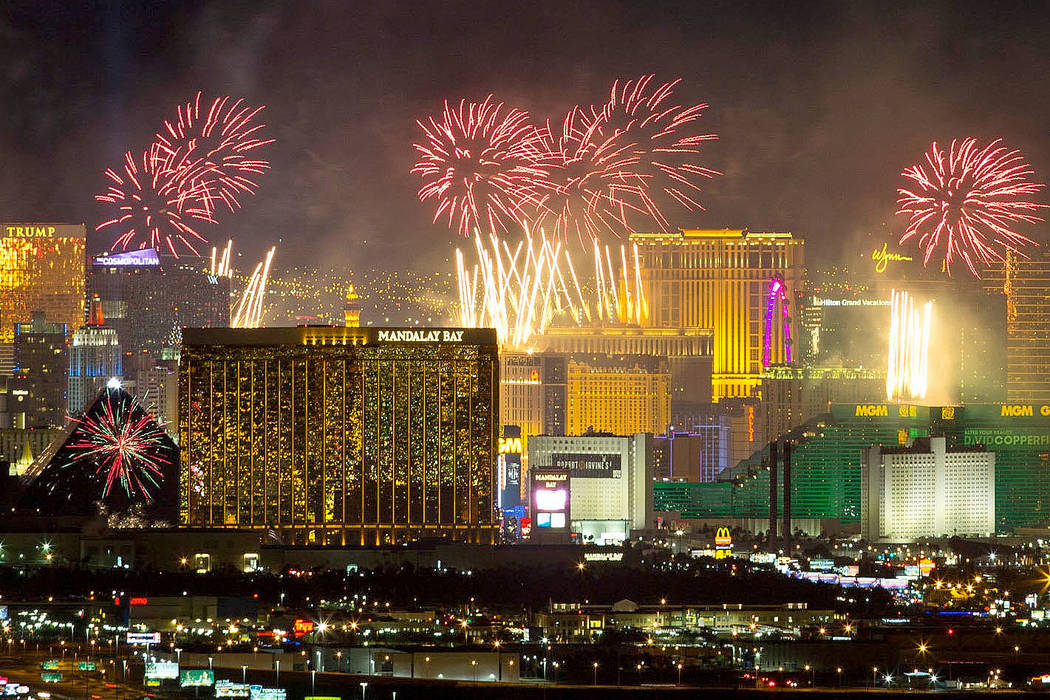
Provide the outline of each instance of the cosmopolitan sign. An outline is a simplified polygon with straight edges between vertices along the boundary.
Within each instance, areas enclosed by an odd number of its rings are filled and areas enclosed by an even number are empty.
[[[463,331],[449,330],[380,330],[377,334],[377,340],[381,342],[407,342],[422,343],[445,342],[462,342]]]

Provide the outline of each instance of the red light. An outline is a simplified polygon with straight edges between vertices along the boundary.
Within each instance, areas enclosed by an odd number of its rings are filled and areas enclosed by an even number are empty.
[[[129,605],[148,605],[148,598],[144,597],[132,597],[129,601]]]
[[[947,630],[947,634],[950,636],[954,634],[954,630],[952,628],[948,628]]]
[[[767,682],[767,686],[771,688],[775,687],[776,684],[775,681],[771,680]]]

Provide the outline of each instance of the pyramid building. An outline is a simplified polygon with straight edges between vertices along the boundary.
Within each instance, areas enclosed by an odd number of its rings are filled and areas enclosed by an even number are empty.
[[[19,502],[19,511],[42,515],[65,516],[92,516],[101,509],[110,514],[123,514],[134,510],[153,520],[174,520],[176,514],[178,467],[178,448],[164,429],[141,405],[136,398],[114,381],[99,391],[82,416],[69,421],[66,427],[38,457],[23,478],[23,492]]]

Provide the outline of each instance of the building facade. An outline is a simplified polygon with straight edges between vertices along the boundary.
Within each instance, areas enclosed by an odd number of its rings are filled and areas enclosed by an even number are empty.
[[[1050,522],[1050,403],[992,404],[969,404],[965,406],[923,406],[908,404],[867,403],[831,405],[828,412],[789,432],[785,437],[793,442],[791,492],[793,517],[822,523],[826,526],[860,531],[862,499],[861,492],[862,453],[873,446],[906,447],[918,438],[945,437],[948,451],[994,453],[994,495],[995,533],[1007,533],[1019,527],[1046,527]],[[769,515],[769,488],[768,451],[763,450],[723,471],[715,482],[699,484],[654,484],[658,509],[681,511],[684,518],[715,518],[763,522]],[[782,490],[778,489],[778,512],[782,512]]]
[[[566,511],[569,515],[569,528],[581,543],[614,544],[629,538],[631,530],[644,529],[652,523],[652,484],[654,461],[654,444],[652,435],[638,434],[627,436],[598,434],[574,436],[534,436],[529,445],[530,466],[535,474],[550,472],[566,474],[563,483],[568,483],[568,499]]]
[[[618,362],[608,358],[598,358],[590,362],[570,361],[568,367],[567,396],[567,435],[581,435],[589,431],[607,432],[612,434],[661,433],[669,427],[671,403],[670,373],[665,359],[634,357]]]
[[[92,304],[87,325],[80,328],[74,333],[69,355],[70,360],[68,378],[68,414],[74,416],[84,411],[94,400],[97,394],[111,379],[123,377],[123,354],[119,338],[115,329],[105,324],[100,302],[96,299]]]
[[[502,352],[500,356],[500,418],[502,423],[519,426],[525,445],[530,435],[547,434],[564,434],[566,429],[566,400],[568,365],[568,356],[558,353]]]
[[[1007,349],[1006,355],[1007,401],[1013,403],[1050,402],[1050,304],[1050,251],[1037,250],[1025,259],[1009,253],[1005,262],[990,265],[983,277],[983,283],[988,291],[1005,296]]]
[[[697,327],[711,329],[713,333],[713,399],[757,396],[763,367],[791,360],[797,302],[804,278],[804,242],[788,233],[760,233],[743,230],[684,230],[676,233],[640,233],[631,235],[631,241],[637,244],[641,260],[641,277],[650,309],[648,325],[661,328]]]
[[[873,446],[864,451],[861,474],[861,534],[865,539],[909,542],[925,537],[960,536],[988,536],[995,532],[995,453],[970,448],[948,449],[944,436],[916,440],[904,447]]]
[[[67,400],[67,378],[69,367],[69,349],[67,343],[67,328],[64,324],[47,322],[44,312],[34,312],[31,323],[15,323],[14,346],[14,364],[11,396],[13,400],[9,407],[13,414],[21,414],[17,427],[38,428],[58,427],[65,423]]]
[[[0,224],[0,373],[10,373],[13,366],[14,323],[31,323],[33,311],[42,311],[49,322],[64,324],[68,333],[82,325],[84,318],[84,270],[86,231],[84,224],[17,224]]]
[[[633,356],[666,358],[671,375],[672,403],[709,403],[712,395],[711,383],[713,340],[712,330],[705,328],[643,328],[625,325],[608,327],[551,327],[535,338],[536,346],[549,353],[561,353],[583,361],[592,356],[628,357]]]
[[[164,348],[178,346],[182,327],[226,327],[230,325],[230,281],[229,277],[212,275],[202,268],[203,261],[162,255],[152,248],[95,257],[87,267],[86,287],[89,300],[98,297],[108,324],[116,330],[125,351],[135,353],[145,350],[158,353]]]
[[[495,511],[496,464],[499,394],[499,367],[495,332],[490,329],[390,329],[329,327],[246,329],[186,329],[183,340],[179,386],[181,470],[180,524],[185,527],[270,530],[287,543],[338,545],[398,543],[429,536],[484,543],[494,541],[498,527]]]

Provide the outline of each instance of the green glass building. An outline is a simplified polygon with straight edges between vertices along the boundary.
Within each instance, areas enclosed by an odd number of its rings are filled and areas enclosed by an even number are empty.
[[[999,532],[1007,532],[1017,527],[1045,525],[1050,518],[1050,404],[973,404],[966,406],[931,407],[902,404],[836,404],[824,415],[789,433],[792,442],[792,518],[837,520],[847,526],[860,521],[860,450],[873,445],[900,446],[917,437],[944,435],[952,446],[983,446],[996,453],[996,521]],[[766,519],[769,513],[768,448],[720,474],[717,482],[699,484],[655,482],[654,503],[656,511],[679,511],[684,518]],[[783,514],[782,491],[778,491],[778,512]]]
[[[374,545],[437,537],[472,542],[493,543],[497,528],[493,501],[498,420],[498,361],[495,331],[488,329],[390,329],[312,326],[295,328],[239,329],[185,329],[179,379],[180,446],[180,524],[185,527],[270,530],[287,544]]]

